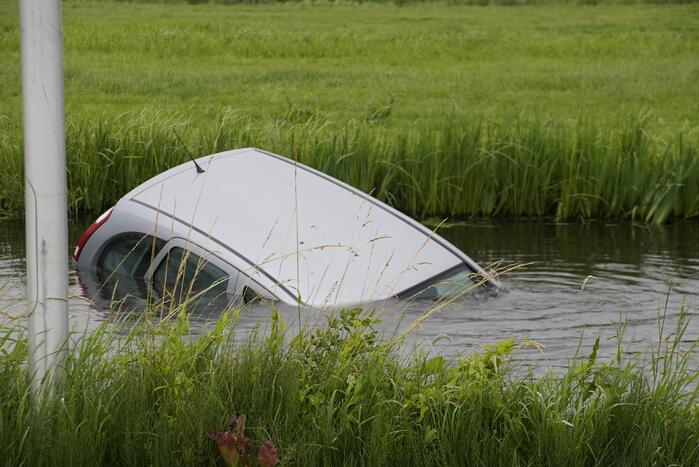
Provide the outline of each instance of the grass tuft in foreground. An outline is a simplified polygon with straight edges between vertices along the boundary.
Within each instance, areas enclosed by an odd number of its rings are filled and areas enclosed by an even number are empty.
[[[207,435],[207,429],[224,427],[232,414],[247,414],[247,427],[239,435],[254,440],[250,449],[260,450],[262,440],[270,440],[277,446],[281,465],[664,465],[699,465],[699,409],[695,374],[688,365],[693,353],[679,348],[687,313],[682,313],[673,339],[662,339],[648,366],[618,357],[607,364],[597,360],[598,340],[588,357],[574,362],[564,374],[538,377],[515,366],[509,356],[519,348],[513,340],[505,340],[478,353],[454,359],[416,353],[406,358],[391,342],[380,340],[373,328],[375,320],[355,309],[337,314],[327,325],[285,340],[284,324],[276,312],[268,333],[235,343],[231,315],[226,313],[207,335],[191,340],[186,317],[154,325],[146,321],[123,336],[108,326],[78,338],[68,357],[63,385],[54,395],[45,395],[41,405],[34,402],[25,376],[26,342],[19,328],[4,330],[0,358],[0,457],[6,465],[215,465],[221,461],[216,445]]]

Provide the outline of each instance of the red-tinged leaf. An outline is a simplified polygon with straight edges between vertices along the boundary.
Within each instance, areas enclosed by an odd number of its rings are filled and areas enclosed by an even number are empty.
[[[243,435],[240,437],[235,437],[238,443],[238,447],[241,459],[245,465],[247,463],[249,458],[250,442],[251,440]]]
[[[258,464],[262,467],[271,467],[277,464],[278,460],[278,449],[273,442],[268,440],[263,443],[260,448],[257,458]]]
[[[232,467],[237,467],[239,458],[238,447],[238,443],[236,437],[231,433],[227,431],[225,432],[219,432],[209,429],[206,434],[216,442],[222,457],[227,466]]]

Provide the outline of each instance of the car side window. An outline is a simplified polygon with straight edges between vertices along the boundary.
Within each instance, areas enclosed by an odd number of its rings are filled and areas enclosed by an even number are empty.
[[[228,286],[228,274],[213,264],[194,254],[179,247],[173,247],[162,260],[158,266],[153,276],[154,284],[162,291],[166,291],[181,300],[193,295],[204,293],[208,296],[220,296],[226,293]]]
[[[111,239],[103,250],[98,260],[97,265],[102,272],[110,274],[114,273],[122,275],[137,277],[142,277],[150,264],[164,244],[163,240],[148,234],[138,233],[125,233]]]

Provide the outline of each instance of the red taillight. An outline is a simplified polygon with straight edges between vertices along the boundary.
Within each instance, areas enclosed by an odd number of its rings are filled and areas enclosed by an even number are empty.
[[[96,221],[91,225],[88,228],[83,234],[79,240],[77,245],[74,251],[74,258],[77,262],[84,246],[89,239],[96,230],[107,221],[110,216],[112,212],[113,208],[111,208],[98,217]]]

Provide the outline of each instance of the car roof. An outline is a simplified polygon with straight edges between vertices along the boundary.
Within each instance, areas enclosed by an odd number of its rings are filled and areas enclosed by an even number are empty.
[[[413,288],[449,270],[465,266],[474,271],[480,270],[478,265],[452,245],[417,222],[366,194],[322,173],[286,158],[255,148],[247,148],[213,154],[196,160],[206,172],[198,173],[193,163],[189,162],[168,170],[137,187],[124,197],[159,214],[164,214],[197,231],[261,272],[285,291],[278,297],[287,302],[299,301],[312,306],[342,306],[387,298]]]

